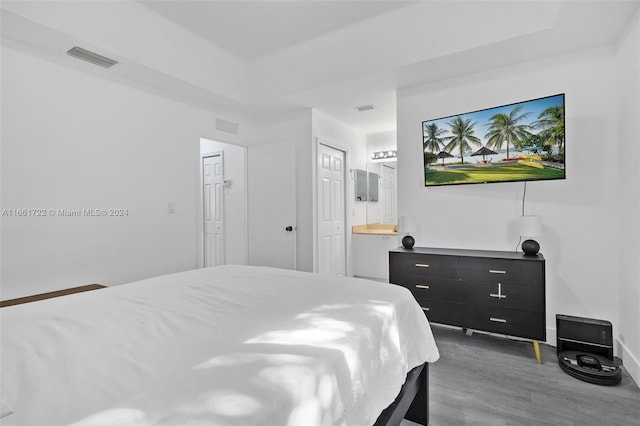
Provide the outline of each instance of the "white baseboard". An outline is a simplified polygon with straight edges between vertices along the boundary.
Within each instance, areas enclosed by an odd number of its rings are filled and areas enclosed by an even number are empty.
[[[635,381],[636,385],[640,385],[640,363],[637,357],[621,342],[617,340],[618,347],[621,349],[619,355],[618,355],[621,359],[624,367],[631,377]]]
[[[390,282],[386,279],[378,277],[372,277],[361,275],[353,275],[354,278],[359,278],[366,279],[374,281],[378,281],[381,282],[386,283]]]
[[[557,333],[556,328],[547,328],[546,331],[546,341],[545,343],[551,346],[556,347],[557,345]]]

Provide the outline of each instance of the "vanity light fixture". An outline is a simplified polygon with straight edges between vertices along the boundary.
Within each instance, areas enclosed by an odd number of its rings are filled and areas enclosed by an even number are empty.
[[[393,150],[389,150],[387,151],[383,151],[373,152],[372,157],[372,159],[376,160],[383,159],[387,159],[396,158],[397,156],[397,151]]]

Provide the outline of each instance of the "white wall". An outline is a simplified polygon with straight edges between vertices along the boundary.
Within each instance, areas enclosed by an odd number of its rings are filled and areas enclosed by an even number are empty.
[[[397,134],[395,130],[394,131],[390,131],[368,134],[366,136],[366,155],[367,161],[371,160],[373,152],[383,151],[390,150],[397,150]]]
[[[544,233],[538,240],[547,262],[546,299],[548,342],[555,342],[555,317],[556,313],[611,320],[617,339],[629,320],[637,329],[637,318],[620,310],[621,286],[620,258],[628,250],[637,253],[637,238],[618,239],[617,224],[632,219],[621,213],[622,195],[617,186],[625,172],[620,166],[621,158],[636,150],[628,147],[638,141],[637,129],[627,130],[632,140],[624,140],[620,130],[616,61],[616,53],[611,49],[579,52],[430,85],[403,90],[398,95],[398,157],[399,215],[416,215],[420,229],[416,236],[417,246],[427,246],[503,250],[515,250],[519,239],[516,223],[521,207],[524,183],[508,183],[425,188],[421,151],[422,147],[421,121],[559,93],[566,93],[566,180],[531,182],[527,184],[526,213],[542,215]],[[638,194],[638,180],[625,179],[628,191]],[[637,113],[637,97],[631,102]],[[635,37],[631,44],[637,48]]]
[[[619,335],[620,350],[625,366],[639,384],[640,382],[640,311],[640,247],[640,227],[638,221],[640,214],[640,173],[638,169],[638,160],[640,156],[640,131],[638,127],[638,119],[640,115],[640,13],[637,13],[628,31],[622,39],[617,54],[618,59],[615,78],[619,82],[617,91],[619,123],[619,140],[624,148],[618,152],[619,167],[617,191],[620,202],[617,236],[621,244],[618,251],[619,256],[620,278],[619,308],[620,312]]]
[[[223,152],[223,171],[225,180],[229,180],[230,184],[224,187],[223,193],[224,213],[224,264],[247,264],[247,214],[246,208],[247,196],[246,147],[204,139],[200,140],[200,154],[207,154]],[[202,246],[202,235],[198,235],[198,242],[200,249]],[[198,223],[202,223],[201,216],[198,215]]]
[[[2,299],[10,298],[91,283],[114,285],[156,275],[194,268],[196,264],[196,210],[197,206],[199,143],[201,137],[230,142],[243,142],[243,135],[233,137],[215,130],[215,113],[176,102],[97,77],[89,73],[54,63],[2,44],[2,209],[56,209],[115,208],[128,209],[128,216],[121,217],[2,217]],[[168,201],[176,202],[176,214],[168,214]],[[241,125],[240,130],[250,134],[248,126]]]

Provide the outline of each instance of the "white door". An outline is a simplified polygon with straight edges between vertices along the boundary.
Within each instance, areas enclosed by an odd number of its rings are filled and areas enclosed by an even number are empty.
[[[397,197],[396,184],[396,169],[384,164],[383,163],[382,168],[381,196],[380,199],[382,210],[382,223],[387,224],[397,224],[396,213],[397,209],[396,204]]]
[[[224,238],[223,232],[224,228],[223,223],[224,218],[223,211],[223,183],[224,179],[222,154],[219,154],[202,158],[203,178],[203,199],[204,243],[203,251],[204,255],[204,267],[220,265],[224,263]]]
[[[319,143],[318,155],[318,272],[336,275],[346,275],[346,253],[345,214],[345,153],[341,151]]]
[[[291,143],[272,143],[248,146],[248,216],[249,228],[249,264],[253,265],[277,267],[296,270],[296,262],[295,169],[295,146]]]

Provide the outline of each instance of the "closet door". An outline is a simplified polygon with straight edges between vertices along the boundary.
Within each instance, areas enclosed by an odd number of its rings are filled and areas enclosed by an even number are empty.
[[[319,143],[318,155],[318,272],[336,275],[346,275],[346,268],[345,199],[345,153],[341,151]]]

